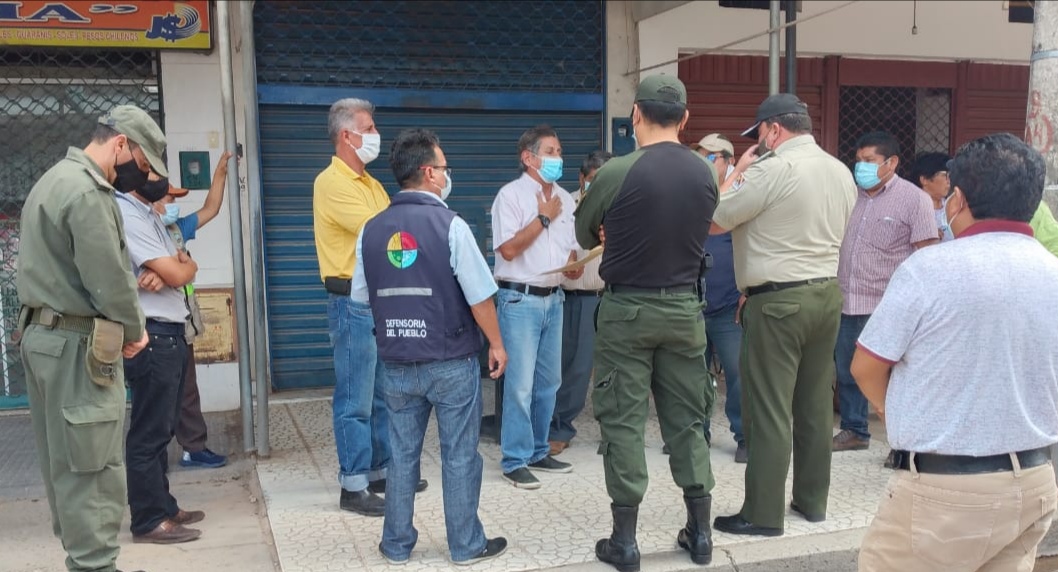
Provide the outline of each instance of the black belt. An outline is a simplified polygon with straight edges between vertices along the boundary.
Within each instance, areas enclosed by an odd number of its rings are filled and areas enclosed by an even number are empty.
[[[648,288],[642,287],[622,285],[607,285],[606,290],[615,294],[638,294],[661,295],[685,294],[689,293],[693,294],[697,293],[698,286],[694,284],[688,285],[680,285],[665,287]]]
[[[335,277],[325,277],[324,282],[325,290],[331,294],[341,296],[349,296],[351,291],[351,279]]]
[[[575,290],[563,289],[566,296],[583,297],[597,297],[602,296],[603,290]]]
[[[822,277],[804,280],[788,282],[767,282],[758,286],[748,287],[746,291],[747,296],[752,296],[767,293],[774,292],[797,287],[814,284],[824,283],[836,279],[833,277]]]
[[[179,323],[165,322],[153,319],[146,319],[146,329],[149,334],[155,335],[175,337],[184,337],[186,329],[185,323]]]
[[[535,296],[546,297],[558,291],[559,287],[540,287],[521,283],[505,281],[502,280],[497,283],[498,287],[516,291],[521,293]]]
[[[979,474],[1012,471],[1013,465],[1009,454],[1004,454],[981,457],[916,453],[914,459],[916,470],[921,473],[938,474]],[[1044,447],[1036,449],[1015,452],[1021,468],[1026,469],[1042,465],[1050,461],[1050,447]],[[901,470],[910,470],[911,453],[903,450],[894,450],[894,468]]]

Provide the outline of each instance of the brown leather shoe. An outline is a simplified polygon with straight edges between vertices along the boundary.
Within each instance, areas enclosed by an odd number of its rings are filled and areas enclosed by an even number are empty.
[[[205,516],[204,511],[186,511],[181,509],[177,514],[169,519],[173,522],[180,525],[187,525],[196,523],[204,520]]]
[[[847,430],[842,430],[832,439],[832,452],[864,450],[869,448],[870,439],[863,439],[851,431]]]
[[[145,534],[132,536],[135,543],[173,544],[186,542],[194,540],[201,536],[201,531],[196,529],[187,528],[170,520],[165,520],[160,525],[150,532]]]
[[[563,451],[569,447],[569,442],[557,441],[549,441],[550,448],[550,452],[549,454],[553,456],[561,454]]]

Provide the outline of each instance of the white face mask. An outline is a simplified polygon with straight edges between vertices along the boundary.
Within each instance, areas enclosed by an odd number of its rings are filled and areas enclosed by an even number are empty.
[[[445,173],[445,186],[441,188],[441,193],[440,198],[445,201],[450,194],[452,189],[452,181],[450,177],[446,171]]]
[[[369,164],[378,157],[381,149],[381,139],[380,134],[374,133],[364,134],[354,131],[353,132],[362,136],[362,144],[360,148],[355,148],[350,142],[350,147],[353,148],[356,154],[365,165]]]

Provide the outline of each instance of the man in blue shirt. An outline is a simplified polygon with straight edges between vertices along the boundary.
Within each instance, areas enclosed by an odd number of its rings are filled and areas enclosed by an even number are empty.
[[[714,349],[723,370],[726,388],[725,401],[725,410],[736,445],[735,463],[745,464],[749,458],[742,429],[741,408],[741,397],[739,379],[739,358],[741,350],[742,329],[737,320],[737,314],[741,295],[735,283],[731,232],[722,234],[710,236],[705,246],[707,253],[712,257],[712,267],[706,272],[703,280],[705,291],[705,324],[707,340],[706,359],[711,366]]]
[[[452,562],[463,566],[501,555],[508,547],[505,537],[486,538],[478,513],[483,462],[477,448],[482,408],[478,355],[482,347],[482,331],[488,339],[490,376],[498,379],[508,363],[492,297],[498,291],[489,268],[467,223],[444,204],[452,186],[449,168],[437,137],[428,130],[416,129],[401,132],[392,145],[389,160],[401,192],[393,197],[389,207],[367,222],[356,240],[356,262],[350,292],[353,302],[370,304],[378,353],[386,379],[384,395],[388,416],[391,456],[385,500],[385,519],[379,551],[393,565],[407,562],[419,535],[414,526],[414,497],[420,477],[420,457],[431,409],[435,409],[441,445],[442,479],[447,537]]]
[[[176,438],[183,450],[181,465],[187,467],[216,468],[226,465],[227,458],[212,451],[206,446],[207,428],[201,409],[193,344],[194,338],[202,332],[203,326],[194,293],[194,286],[190,283],[183,289],[191,315],[185,335],[188,345],[187,365],[180,411],[176,426]],[[224,152],[215,170],[211,185],[202,208],[186,216],[180,217],[180,207],[173,202],[189,193],[188,189],[170,186],[168,194],[154,204],[155,210],[162,219],[178,248],[186,253],[186,242],[194,239],[199,229],[211,221],[218,215],[223,203],[230,152]],[[139,278],[140,287],[153,291],[164,286],[159,277],[148,269]]]

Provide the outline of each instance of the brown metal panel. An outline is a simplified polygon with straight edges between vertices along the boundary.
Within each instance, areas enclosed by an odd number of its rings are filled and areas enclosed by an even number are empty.
[[[821,146],[828,152],[836,156],[838,152],[840,97],[840,85],[838,79],[838,74],[841,58],[837,56],[827,56],[824,61],[824,74],[825,82],[822,94],[822,131]]]
[[[970,89],[994,89],[1015,91],[1020,90],[1027,93],[1029,82],[1029,65],[1015,65],[970,63],[968,68],[967,85]]]
[[[968,61],[957,62],[957,87],[953,89],[951,134],[949,154],[953,155],[958,146],[967,140],[964,134],[968,128],[968,104],[969,90],[968,83],[969,71],[972,64]]]
[[[842,86],[891,87],[954,88],[957,83],[957,67],[955,62],[931,62],[851,59],[841,58],[839,66],[839,81]]]
[[[965,77],[960,77],[960,88],[956,90],[955,114],[957,130],[954,142],[955,147],[979,137],[998,132],[1008,132],[1020,137],[1024,137],[1028,94],[1029,66],[971,63],[965,63]]]
[[[678,63],[678,77],[685,82],[702,83],[718,83],[748,85],[768,85],[768,57],[759,56],[704,55]],[[824,83],[823,58],[798,58],[798,67],[797,72],[798,86],[819,86]],[[781,58],[780,66],[781,72],[781,81],[785,81],[785,58]]]

